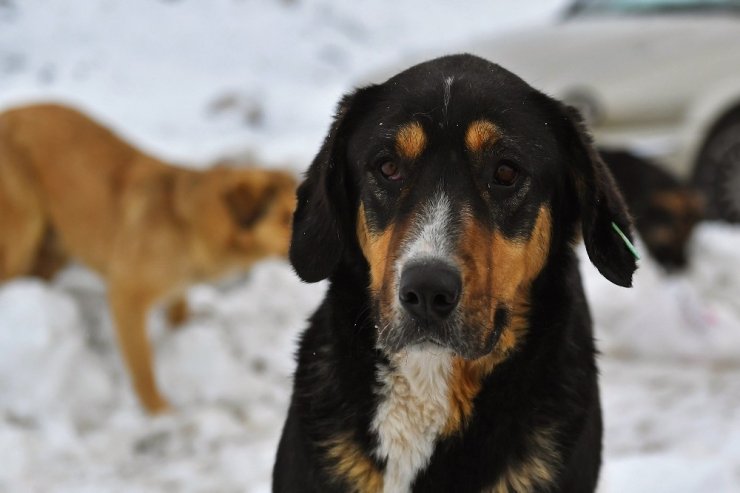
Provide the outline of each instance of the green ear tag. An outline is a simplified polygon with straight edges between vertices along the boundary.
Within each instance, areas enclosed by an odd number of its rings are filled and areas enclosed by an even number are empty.
[[[621,238],[625,244],[636,260],[640,260],[639,254],[637,250],[633,244],[627,237],[615,222],[611,222],[612,227],[615,231]]]

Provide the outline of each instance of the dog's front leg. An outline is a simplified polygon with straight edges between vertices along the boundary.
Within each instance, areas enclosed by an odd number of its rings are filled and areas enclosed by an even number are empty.
[[[188,302],[184,294],[183,295],[179,295],[175,298],[167,303],[166,308],[166,316],[171,328],[174,329],[178,328],[188,320],[190,313]]]
[[[154,414],[165,412],[169,410],[169,405],[159,392],[154,375],[152,365],[152,353],[146,329],[146,316],[152,304],[152,297],[135,289],[126,289],[118,288],[111,283],[109,295],[111,308],[121,351],[135,390],[141,403],[149,413]]]

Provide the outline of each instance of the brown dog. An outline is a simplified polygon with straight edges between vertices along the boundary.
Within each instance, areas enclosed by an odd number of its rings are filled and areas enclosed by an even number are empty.
[[[247,268],[264,256],[288,254],[291,215],[295,205],[293,178],[285,172],[217,167],[202,172],[174,167],[140,152],[97,123],[73,109],[51,104],[22,107],[0,114],[0,281],[23,275],[52,276],[68,255],[77,258],[104,276],[121,350],[141,403],[153,414],[169,408],[158,390],[153,373],[145,322],[148,311],[157,300],[174,301],[188,285]],[[170,310],[170,318],[183,319],[186,308],[180,301]]]

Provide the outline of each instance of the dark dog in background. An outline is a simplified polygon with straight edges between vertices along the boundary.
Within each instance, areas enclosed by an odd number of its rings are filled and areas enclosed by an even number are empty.
[[[636,228],[650,254],[663,266],[669,270],[685,267],[687,263],[686,247],[695,226],[703,217],[704,202],[701,194],[690,186],[683,183],[659,166],[628,151],[601,149],[600,153],[604,161],[609,167],[621,190],[633,217]]]
[[[631,222],[614,180],[592,146],[575,112],[534,89],[503,68],[468,54],[436,59],[408,69],[384,83],[360,89],[342,100],[333,124],[298,193],[290,257],[297,274],[308,283],[329,278],[328,293],[301,339],[291,404],[276,458],[272,484],[275,492],[529,492],[533,491],[588,492],[595,490],[600,469],[602,426],[592,327],[572,245],[582,236],[591,260],[605,277],[618,285],[629,286],[636,262],[614,229],[614,223],[630,237]]]

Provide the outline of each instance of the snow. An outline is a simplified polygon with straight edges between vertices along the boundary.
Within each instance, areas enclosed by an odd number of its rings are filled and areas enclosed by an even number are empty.
[[[149,318],[156,350],[155,363],[162,388],[169,394],[177,411],[169,416],[150,418],[142,414],[135,402],[118,356],[101,281],[78,265],[67,270],[50,285],[29,278],[0,285],[0,464],[0,491],[192,491],[269,491],[270,471],[280,429],[288,403],[295,342],[306,317],[322,299],[324,286],[302,284],[284,261],[266,261],[257,266],[246,279],[231,280],[221,286],[197,285],[188,293],[194,315],[184,327],[169,328],[160,309]]]
[[[165,158],[193,166],[205,166],[221,156],[254,156],[267,165],[303,170],[320,144],[339,96],[365,77],[398,60],[453,52],[456,45],[520,25],[548,20],[564,0],[503,1],[439,2],[421,1],[332,2],[327,0],[196,1],[106,0],[94,2],[0,0],[0,108],[38,99],[72,102],[99,117],[138,145]],[[51,283],[19,278],[0,287],[0,491],[39,492],[269,491],[271,466],[290,394],[293,353],[305,320],[321,300],[326,286],[302,284],[284,261],[260,263],[248,276],[191,288],[188,296],[195,314],[183,327],[169,328],[160,309],[149,316],[160,384],[177,409],[171,415],[154,418],[142,414],[134,400],[115,345],[103,285],[95,274],[73,265]],[[602,279],[581,252],[584,276],[599,339],[605,426],[605,459],[600,492],[734,492],[740,484],[740,228],[712,223],[700,226],[691,244],[691,268],[668,277],[648,258],[643,259],[632,290],[619,288]]]

